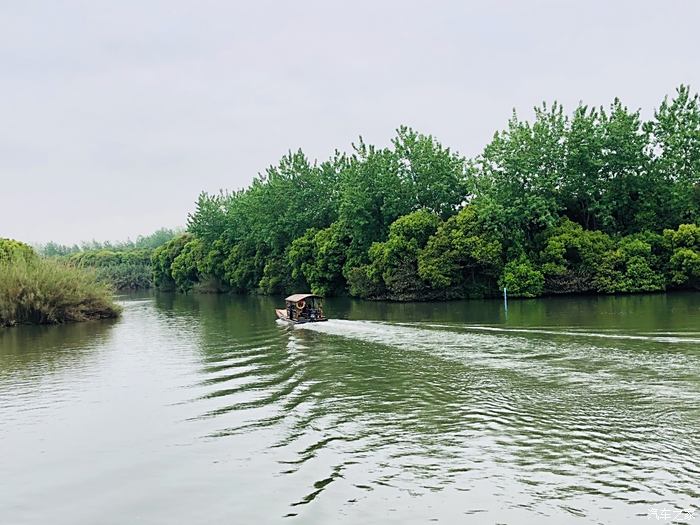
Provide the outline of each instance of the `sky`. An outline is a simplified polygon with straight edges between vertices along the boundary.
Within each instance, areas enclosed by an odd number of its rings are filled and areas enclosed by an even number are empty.
[[[590,105],[607,105],[616,97],[648,118],[666,95],[683,83],[700,90],[700,3],[693,0],[483,1],[264,1],[43,1],[0,2],[0,235],[31,243],[134,239],[163,227],[183,227],[199,193],[241,188],[290,150],[301,148],[313,159],[325,160],[336,149],[348,151],[360,135],[369,143],[387,144],[400,124],[409,125],[465,155],[475,156],[514,111],[529,118],[533,106],[556,100],[571,110],[581,101]]]

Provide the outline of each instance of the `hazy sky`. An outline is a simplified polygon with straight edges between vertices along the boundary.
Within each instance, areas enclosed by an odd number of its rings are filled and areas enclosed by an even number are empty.
[[[290,149],[301,147],[313,158],[325,159],[335,148],[348,149],[359,134],[369,142],[385,144],[399,125],[408,124],[467,155],[477,154],[496,130],[504,126],[513,108],[528,116],[533,105],[556,99],[571,108],[580,100],[593,105],[607,104],[616,96],[647,115],[681,82],[700,89],[700,2],[692,1],[395,1],[189,1],[28,1],[0,2],[0,235],[30,242],[127,239],[165,227],[183,226],[199,192],[240,188]]]

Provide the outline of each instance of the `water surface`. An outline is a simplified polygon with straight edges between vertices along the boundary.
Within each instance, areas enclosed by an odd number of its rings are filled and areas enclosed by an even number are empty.
[[[0,523],[14,524],[426,523],[641,523],[666,508],[671,516],[700,521],[700,293],[511,301],[507,313],[500,301],[405,304],[327,301],[330,322],[291,328],[274,320],[275,299],[255,297],[161,295],[123,298],[124,314],[120,320],[55,327],[20,327],[0,331]],[[679,513],[684,509],[697,513],[693,519]]]

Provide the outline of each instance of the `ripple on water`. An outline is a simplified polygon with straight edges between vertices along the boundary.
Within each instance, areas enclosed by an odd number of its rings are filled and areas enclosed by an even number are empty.
[[[332,445],[336,456],[350,457],[362,465],[382,451],[390,461],[373,465],[373,477],[355,486],[411,486],[430,491],[456,486],[469,490],[485,479],[509,485],[514,481],[533,498],[532,509],[562,501],[558,508],[578,517],[585,511],[563,502],[596,497],[639,506],[658,504],[674,496],[674,505],[690,504],[697,495],[696,474],[698,443],[689,429],[698,406],[678,409],[677,400],[698,399],[697,354],[682,351],[674,355],[670,366],[658,370],[659,359],[648,353],[634,354],[634,348],[622,349],[623,356],[611,354],[611,348],[590,343],[591,333],[538,331],[493,334],[465,327],[422,327],[364,322],[336,321],[303,327],[324,337],[335,336],[377,344],[363,348],[410,364],[403,366],[378,367],[372,362],[372,374],[360,375],[367,382],[362,395],[345,396],[342,377],[323,377],[333,388],[332,408],[309,410],[276,446],[284,449],[308,436],[308,427],[322,432],[323,438],[304,448],[290,452],[297,457],[280,463],[301,466]],[[669,369],[690,371],[684,382],[668,381]],[[694,339],[677,336],[672,342],[685,347],[695,345]],[[650,375],[663,379],[662,388],[642,382]],[[660,337],[629,337],[612,339],[660,341]],[[299,470],[293,467],[283,472],[292,475]],[[335,434],[342,423],[342,437]],[[353,365],[361,374],[362,364]],[[333,417],[323,417],[332,410]]]
[[[339,320],[293,328],[246,318],[246,311],[228,312],[218,304],[205,314],[166,308],[158,312],[149,301],[128,307],[121,328],[137,322],[138,330],[116,332],[112,354],[97,346],[67,352],[65,363],[77,363],[72,382],[55,360],[41,359],[33,374],[13,371],[12,390],[6,388],[8,373],[0,377],[0,410],[3,414],[0,436],[28,423],[32,411],[44,418],[59,405],[85,403],[85,387],[108,380],[117,362],[124,386],[135,369],[157,370],[152,383],[168,378],[165,408],[174,414],[172,426],[147,436],[152,444],[172,431],[176,451],[140,466],[147,474],[149,466],[176,463],[188,477],[193,464],[199,466],[191,493],[220,495],[221,515],[233,501],[274,523],[280,516],[303,523],[318,520],[356,522],[426,522],[433,519],[450,522],[618,522],[646,515],[653,504],[696,509],[700,496],[700,359],[698,331],[624,331],[542,327],[509,328],[455,323],[401,323]],[[272,494],[265,506],[251,504],[259,494]],[[113,409],[109,404],[95,404],[95,411]],[[53,401],[40,389],[53,391]]]

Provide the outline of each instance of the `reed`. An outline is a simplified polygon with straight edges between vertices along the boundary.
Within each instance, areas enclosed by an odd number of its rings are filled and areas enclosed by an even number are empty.
[[[51,324],[117,317],[122,309],[114,303],[111,287],[99,281],[94,271],[73,267],[59,260],[35,258],[30,260],[20,259],[0,261],[0,326],[11,326],[19,324]]]

